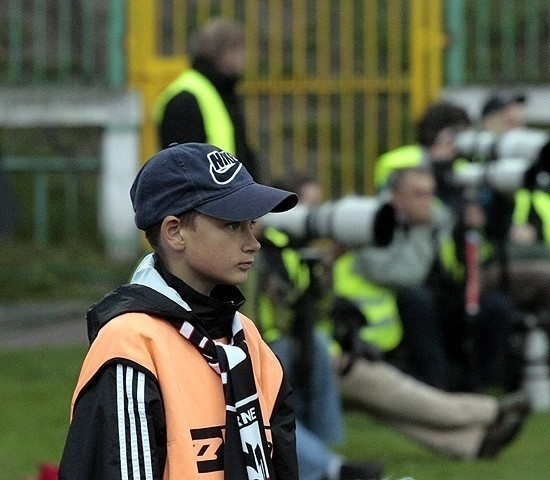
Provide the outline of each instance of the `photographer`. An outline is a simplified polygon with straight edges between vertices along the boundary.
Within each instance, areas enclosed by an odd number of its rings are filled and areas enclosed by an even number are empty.
[[[417,143],[403,146],[385,153],[380,156],[375,165],[375,184],[378,191],[384,190],[393,171],[404,168],[422,167],[432,169],[440,185],[440,177],[446,172],[449,165],[457,159],[459,152],[456,137],[457,133],[466,129],[472,124],[466,110],[457,105],[446,102],[439,102],[429,105],[417,125]]]
[[[470,318],[465,310],[464,299],[465,278],[450,275],[451,261],[457,269],[463,264],[461,255],[449,259],[457,250],[449,249],[448,244],[462,244],[460,239],[454,241],[451,237],[451,217],[448,210],[435,200],[435,179],[428,169],[401,169],[394,172],[391,183],[391,202],[396,211],[397,221],[392,242],[388,246],[360,248],[350,252],[334,263],[334,289],[336,294],[354,302],[376,333],[378,324],[401,321],[403,330],[403,339],[397,365],[405,364],[403,368],[417,378],[431,385],[445,389],[479,391],[492,387],[508,388],[505,374],[508,336],[514,320],[514,309],[509,300],[499,292],[486,291],[480,296],[480,310],[475,319],[475,328],[470,328]],[[387,314],[381,319],[376,318],[380,309],[380,298],[371,294],[373,284],[393,292],[398,310],[391,319]],[[464,353],[466,343],[472,340],[476,348]],[[442,250],[445,254],[443,269],[439,257]],[[473,381],[472,373],[478,374]]]
[[[420,380],[436,387],[447,387],[448,363],[444,349],[443,338],[434,306],[435,302],[434,294],[425,287],[425,282],[436,261],[441,237],[450,230],[450,218],[444,207],[434,207],[435,180],[428,169],[405,168],[394,172],[391,182],[389,203],[395,208],[397,224],[394,229],[392,242],[384,247],[370,246],[350,250],[335,261],[333,268],[333,288],[335,295],[353,303],[368,321],[368,326],[362,333],[363,338],[387,353],[385,357]]]
[[[494,219],[492,224],[496,227],[489,231],[496,247],[497,261],[484,271],[484,280],[487,285],[500,287],[508,291],[520,308],[528,312],[547,315],[550,311],[550,197],[548,189],[540,186],[536,179],[541,172],[549,176],[550,166],[550,142],[548,141],[541,147],[538,141],[531,150],[522,146],[525,151],[532,150],[530,160],[532,164],[525,174],[523,187],[507,194],[487,193],[486,197],[491,199],[487,209],[487,217]],[[519,144],[529,144],[531,130],[526,128],[525,117],[525,106],[528,98],[523,94],[507,90],[499,90],[490,95],[482,107],[480,121],[480,134],[487,133],[492,134],[494,139],[490,151],[475,155],[478,161],[490,163],[507,153],[499,146],[515,135],[519,140]]]
[[[427,447],[451,457],[469,459],[494,457],[515,438],[520,431],[528,411],[526,397],[520,393],[511,394],[499,400],[487,395],[446,392],[429,386],[402,372],[380,357],[378,349],[371,343],[377,336],[386,347],[398,344],[401,338],[401,329],[398,316],[395,324],[380,324],[373,329],[379,332],[375,334],[366,326],[364,316],[356,309],[338,312],[332,332],[334,339],[331,344],[332,363],[338,374],[341,394],[345,404],[373,416],[382,423]],[[315,227],[331,231],[330,244],[346,236],[346,232],[337,228],[334,223],[337,219],[355,232],[363,232],[358,237],[364,240],[366,231],[360,225],[363,215],[367,215],[368,198],[356,203],[329,202],[324,204],[332,214],[325,216],[313,206],[307,218],[296,214],[272,216],[261,220],[271,241],[264,239],[261,252],[264,268],[257,272],[259,289],[257,299],[267,296],[273,300],[272,307],[255,316],[264,322],[263,333],[277,349],[277,337],[283,332],[296,331],[295,322],[313,322],[312,338],[325,338],[322,342],[315,340],[314,345],[325,345],[324,356],[328,355],[326,335],[327,330],[321,331],[331,303],[332,292],[328,283],[317,285],[321,289],[313,297],[309,296],[310,288],[303,289],[330,268],[328,261],[332,253],[328,247],[321,250],[327,253],[311,263],[311,250],[302,250],[297,247],[310,240],[326,241],[327,237],[319,234]],[[319,423],[316,406],[334,397],[334,372],[329,369],[319,372],[319,353],[324,350],[315,349],[310,376],[315,386],[308,398],[311,417]],[[385,309],[378,296],[376,305],[386,312],[396,312],[395,300],[389,302],[389,309]],[[300,364],[302,350],[296,350],[294,355],[286,353],[285,359],[293,358]],[[279,253],[279,261],[265,261],[268,252]],[[300,439],[301,425],[298,421],[297,439],[299,464],[301,445]],[[331,417],[331,410],[324,410],[324,425]],[[389,217],[383,216],[383,226],[391,228]],[[342,280],[354,284],[354,275],[348,275]],[[303,190],[293,186],[301,198]],[[278,278],[287,279],[282,283],[271,281]],[[315,456],[319,464],[327,460]],[[297,390],[303,393],[303,385],[298,385]],[[296,287],[282,289],[290,283]],[[278,224],[278,230],[273,232],[274,224]],[[295,235],[283,234],[283,229]],[[295,232],[310,232],[304,236]],[[279,249],[270,244],[277,242]],[[275,291],[288,293],[283,296]],[[288,336],[281,344],[288,343]]]
[[[341,443],[344,437],[343,414],[337,379],[330,353],[330,337],[318,328],[316,309],[319,293],[314,283],[316,278],[310,270],[310,264],[300,248],[305,246],[304,242],[294,242],[287,234],[274,228],[263,226],[259,219],[257,237],[262,246],[255,268],[253,281],[247,286],[255,290],[255,312],[258,326],[264,338],[282,362],[293,389],[293,398],[297,421],[296,435],[299,473],[302,480],[348,479],[361,480],[382,478],[383,464],[377,461],[353,461],[343,458],[334,451],[333,446]],[[298,194],[301,205],[315,206],[320,202],[320,188],[316,180],[306,176],[294,175],[292,187]],[[311,263],[317,267],[322,267],[315,256]]]

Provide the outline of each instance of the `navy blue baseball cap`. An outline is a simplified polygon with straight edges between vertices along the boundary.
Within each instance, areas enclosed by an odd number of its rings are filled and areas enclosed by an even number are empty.
[[[192,209],[215,218],[230,221],[245,221],[257,219],[270,212],[281,212],[291,209],[297,204],[298,196],[294,193],[255,182],[241,162],[232,155],[212,145],[199,143],[174,144],[161,151],[148,160],[139,171],[129,191],[135,214],[135,223],[139,229],[144,230],[162,221],[168,215],[179,215]]]

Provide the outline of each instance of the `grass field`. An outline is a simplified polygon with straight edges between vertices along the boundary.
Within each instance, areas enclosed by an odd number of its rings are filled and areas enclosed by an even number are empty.
[[[0,480],[19,480],[36,474],[39,462],[58,462],[61,454],[68,424],[69,404],[72,392],[85,351],[83,347],[65,347],[61,348],[40,348],[9,351],[0,349]],[[451,460],[430,451],[377,423],[367,416],[355,412],[346,414],[347,440],[340,450],[352,458],[378,458],[386,462],[388,479],[410,476],[417,480],[542,480],[550,478],[550,460],[549,447],[550,413],[534,414],[529,420],[519,439],[501,454],[497,460],[469,462]]]
[[[136,262],[118,263],[112,261],[91,246],[75,240],[72,245],[62,245],[38,246],[27,240],[11,239],[2,239],[3,255],[0,256],[0,302],[13,303],[28,301],[41,301],[70,300],[75,299],[89,303],[95,301],[112,288],[127,280]]]

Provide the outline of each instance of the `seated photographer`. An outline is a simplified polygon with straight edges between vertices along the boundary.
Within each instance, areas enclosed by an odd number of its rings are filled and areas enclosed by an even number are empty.
[[[388,363],[380,360],[378,349],[360,339],[359,328],[364,325],[364,317],[359,313],[360,322],[356,325],[357,315],[347,314],[334,324],[334,329],[327,328],[323,320],[329,314],[324,312],[333,294],[322,276],[330,266],[326,261],[330,255],[314,257],[310,251],[291,248],[290,238],[280,232],[271,230],[267,235],[274,241],[264,241],[260,255],[262,268],[255,273],[260,280],[254,285],[264,285],[255,297],[260,300],[267,291],[279,308],[263,310],[266,315],[256,317],[266,321],[264,335],[269,339],[277,338],[283,331],[297,331],[293,321],[306,320],[309,326],[308,332],[313,335],[315,347],[325,345],[325,359],[328,354],[327,333],[333,335],[331,350],[335,369],[338,373],[342,396],[345,403],[373,416],[390,427],[425,446],[448,456],[467,459],[494,457],[517,436],[527,415],[528,407],[524,394],[512,394],[499,400],[491,396],[474,394],[450,393],[431,387],[414,379]],[[314,396],[333,396],[333,372],[325,370],[311,376]],[[283,279],[282,285],[287,285],[292,277],[292,284],[302,286],[287,291],[294,292],[288,296],[275,294],[272,289],[281,290],[279,279]],[[308,432],[299,421],[297,433],[298,458],[305,454],[300,437]],[[304,314],[291,316],[285,315],[281,305],[293,305]],[[313,298],[304,296],[304,287],[312,280],[316,280]],[[292,185],[300,199],[306,198],[301,188]],[[315,403],[327,402],[327,398],[316,398]],[[400,329],[391,341],[400,340]],[[270,252],[274,254],[271,261],[265,261]],[[293,357],[287,352],[284,356],[288,359]],[[270,288],[268,284],[271,276],[273,283]],[[315,359],[321,350],[315,350]],[[322,459],[317,458],[317,463],[323,463]]]
[[[425,282],[437,259],[440,236],[450,229],[452,220],[444,208],[434,206],[435,182],[430,170],[421,168],[404,168],[393,173],[388,201],[395,208],[396,218],[392,242],[384,247],[371,246],[350,250],[336,259],[333,265],[333,290],[335,295],[352,303],[369,322],[369,326],[361,331],[363,339],[375,345],[384,352],[387,360],[404,369],[421,381],[437,387],[447,387],[448,363],[441,330],[434,305],[435,299],[433,292],[425,287]],[[400,306],[400,294],[404,298]]]
[[[372,331],[370,340],[387,351],[387,330],[389,325],[401,323],[403,334],[401,348],[404,358],[404,368],[415,377],[433,386],[442,388],[476,391],[493,387],[506,388],[507,382],[504,373],[507,363],[507,342],[514,311],[507,299],[494,292],[485,292],[481,298],[480,312],[475,319],[475,328],[469,328],[469,318],[464,313],[464,284],[461,278],[456,281],[447,274],[443,283],[440,277],[434,282],[433,272],[448,273],[440,267],[439,256],[443,245],[449,242],[452,220],[446,208],[435,200],[435,178],[427,169],[401,169],[394,172],[391,183],[390,201],[396,212],[397,220],[391,244],[384,247],[370,246],[349,251],[336,260],[333,267],[333,287],[335,294],[355,304],[367,320]],[[471,382],[470,374],[479,373],[479,378]],[[476,350],[463,352],[473,342]],[[392,292],[396,308],[390,309]],[[454,365],[460,366],[460,376],[455,373]],[[467,368],[475,364],[475,372]],[[381,310],[384,303],[386,311]]]
[[[510,230],[508,237],[508,247],[505,265],[495,266],[485,272],[485,279],[488,284],[503,285],[512,296],[517,305],[525,311],[541,315],[550,315],[550,194],[545,190],[525,188],[517,191],[515,198],[515,203]],[[547,155],[550,159],[550,148],[546,146]],[[547,168],[550,171],[550,164]]]
[[[381,479],[384,465],[378,461],[352,461],[341,457],[332,447],[342,442],[344,437],[343,416],[336,375],[330,354],[328,336],[315,327],[315,305],[305,293],[311,281],[308,265],[292,245],[287,235],[272,228],[263,228],[260,219],[257,223],[257,237],[262,245],[252,276],[246,287],[254,292],[256,320],[263,337],[282,362],[292,386],[296,419],[296,438],[299,473],[302,480],[352,480]],[[315,181],[306,177],[297,178],[295,188],[301,203],[315,204],[320,201],[320,189]]]

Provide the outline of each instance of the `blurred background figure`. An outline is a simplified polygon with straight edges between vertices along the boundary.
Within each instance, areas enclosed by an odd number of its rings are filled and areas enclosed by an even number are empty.
[[[490,95],[485,102],[481,110],[481,124],[483,129],[491,132],[502,133],[512,129],[525,127],[525,104],[528,98],[522,93],[516,93],[506,90],[497,91]]]
[[[490,191],[484,193],[488,221],[489,235],[495,245],[495,261],[484,270],[484,282],[489,286],[499,286],[510,294],[518,306],[527,312],[546,317],[550,314],[550,195],[548,189],[538,188],[535,181],[530,182],[527,174],[525,187],[507,194]],[[500,141],[508,135],[528,132],[525,117],[525,108],[528,101],[526,94],[509,90],[499,90],[492,93],[482,106],[480,121],[481,131],[495,134],[494,147],[482,161],[488,162],[498,160],[496,148]],[[544,161],[548,166],[550,155],[550,140],[539,151],[533,163],[544,170]]]
[[[186,70],[178,77],[160,94],[155,106],[155,115],[161,147],[166,148],[172,143],[201,142],[215,145],[236,156],[245,166],[254,178],[260,179],[260,173],[255,155],[247,140],[245,120],[242,100],[237,92],[237,86],[244,73],[246,58],[244,29],[238,23],[224,19],[213,19],[193,35],[190,41],[189,58],[192,67]]]
[[[382,189],[386,186],[392,172],[398,169],[410,167],[423,167],[430,168],[437,177],[443,174],[451,163],[456,159],[459,153],[456,137],[457,133],[471,126],[471,121],[465,109],[458,105],[448,102],[436,102],[428,105],[416,126],[416,143],[403,146],[382,154],[375,163],[374,173],[377,190]],[[443,185],[438,181],[438,189]]]
[[[284,232],[271,227],[264,227],[261,218],[258,222],[258,238],[262,245],[253,274],[253,285],[246,285],[255,291],[255,315],[263,337],[281,360],[293,388],[293,397],[297,420],[296,438],[299,470],[301,480],[352,479],[361,480],[382,478],[383,464],[375,460],[352,461],[337,454],[335,449],[345,438],[343,413],[336,373],[330,352],[331,338],[327,332],[319,328],[319,304],[322,294],[318,276],[323,268],[323,253],[307,247],[311,244],[294,240]],[[320,204],[322,198],[321,187],[315,178],[298,172],[288,175],[288,179],[274,183],[280,186],[285,185],[297,193],[301,204],[313,207]],[[364,457],[370,457],[368,450]]]
[[[416,380],[391,364],[391,353],[384,355],[381,350],[389,345],[395,346],[401,340],[401,329],[393,292],[381,287],[360,292],[362,302],[372,299],[372,308],[361,308],[342,304],[342,297],[335,297],[330,280],[331,262],[336,251],[345,259],[350,253],[327,238],[296,238],[286,233],[284,228],[274,229],[269,219],[263,219],[262,247],[256,281],[258,303],[255,316],[261,320],[262,333],[286,364],[294,383],[300,420],[298,432],[298,455],[311,460],[311,452],[321,452],[345,436],[339,420],[340,394],[346,406],[371,415],[384,424],[429,448],[454,458],[494,458],[517,437],[527,416],[528,406],[525,395],[519,392],[497,399],[489,395],[449,393]],[[429,221],[432,206],[434,181],[430,171],[419,169],[416,189],[423,194],[416,200],[404,194],[399,201],[407,205],[411,217],[420,224]],[[295,190],[314,213],[322,198],[316,180],[306,176],[293,175],[284,185]],[[345,283],[347,287],[359,286],[356,269],[338,273],[334,284]],[[300,431],[303,427],[309,434],[309,441],[313,440],[312,431],[325,442],[325,446],[317,442],[300,451]],[[399,242],[399,248],[418,248],[417,233]],[[400,262],[401,276],[416,276],[409,269],[410,263]],[[317,459],[317,464],[325,464],[334,454],[329,450],[324,461]],[[415,170],[407,169],[400,172],[405,176]],[[415,334],[419,336],[430,334],[424,330]],[[324,411],[323,419],[317,417],[318,411]],[[311,467],[304,459],[301,465]],[[387,309],[385,299],[390,301]],[[376,317],[378,311],[384,315]]]

